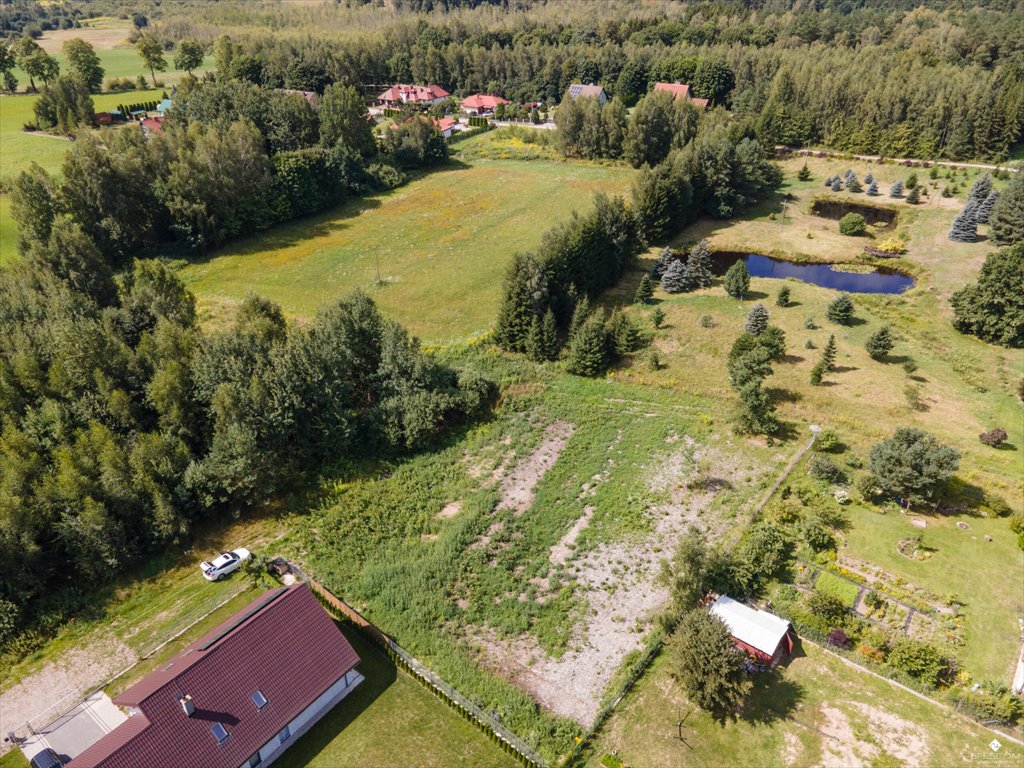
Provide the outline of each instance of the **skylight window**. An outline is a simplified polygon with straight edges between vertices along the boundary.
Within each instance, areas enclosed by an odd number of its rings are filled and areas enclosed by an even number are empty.
[[[268,701],[264,695],[259,689],[250,696],[257,709],[263,709],[267,705]]]
[[[212,726],[211,730],[216,739],[218,744],[223,744],[228,739],[229,735],[224,726],[219,723],[217,723]]]

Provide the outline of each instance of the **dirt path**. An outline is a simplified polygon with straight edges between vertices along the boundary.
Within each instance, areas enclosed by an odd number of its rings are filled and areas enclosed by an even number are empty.
[[[900,158],[853,154],[848,157],[858,160],[876,162],[880,159],[884,159],[884,161],[899,164],[906,162],[917,163],[927,163],[931,165],[955,168],[972,168],[992,170],[1003,170],[1017,173],[1019,169],[1013,166],[934,160],[928,160],[917,158]],[[827,150],[798,149],[777,145],[775,150],[782,150],[794,155],[807,156],[817,156],[820,152],[824,152],[826,156],[838,157],[840,155],[846,156],[846,153],[840,153]]]

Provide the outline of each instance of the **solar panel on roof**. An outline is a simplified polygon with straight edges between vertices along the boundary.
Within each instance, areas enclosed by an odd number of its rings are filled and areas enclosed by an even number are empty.
[[[197,650],[204,651],[208,649],[247,620],[271,603],[287,591],[287,587],[280,587],[267,595],[263,600],[253,606],[248,610],[234,617],[230,624],[202,644],[197,646]]]

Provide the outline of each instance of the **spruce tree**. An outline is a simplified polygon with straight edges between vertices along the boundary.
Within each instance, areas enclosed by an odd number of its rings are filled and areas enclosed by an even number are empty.
[[[653,286],[651,278],[648,274],[644,274],[635,292],[635,303],[648,304],[651,300],[653,296]]]
[[[778,292],[776,302],[777,306],[784,307],[788,307],[790,302],[790,288],[787,286],[782,286]]]
[[[588,297],[583,295],[576,303],[570,322],[568,333],[569,338],[573,337],[591,314],[591,307]]]
[[[905,187],[908,191],[914,189],[918,187],[918,179],[917,174],[913,172],[905,179]]]
[[[865,177],[864,182],[869,185],[870,185],[875,182],[875,180],[873,176],[869,171]]]
[[[842,181],[839,177],[835,177],[832,183],[831,188],[833,192],[838,192],[842,190]]]
[[[672,249],[666,246],[662,251],[657,261],[651,270],[650,275],[653,280],[660,280],[664,273],[673,261],[673,254]]]
[[[803,181],[808,181],[812,178],[811,173],[805,160],[805,162],[798,174],[798,180]]]
[[[662,276],[661,281],[661,285],[662,289],[671,294],[681,293],[691,290],[692,286],[688,284],[685,273],[685,264],[682,260],[676,259],[669,266]]]
[[[609,362],[609,340],[603,313],[595,313],[584,321],[569,341],[566,368],[572,374],[591,377],[599,375],[605,371]]]
[[[829,176],[825,179],[824,184],[824,186],[831,188],[833,184],[834,180],[834,177],[830,176]]]
[[[867,189],[865,193],[869,196],[879,196],[878,185],[876,180],[871,180]]]
[[[990,235],[995,242],[1001,245],[1011,245],[1024,241],[1024,172],[1017,172],[999,196],[993,207],[989,218],[990,228]]]
[[[546,293],[546,286],[541,284],[543,275],[534,259],[530,255],[518,254],[513,259],[506,272],[494,337],[497,344],[507,351],[520,352],[525,351],[533,320],[536,316],[535,301],[538,289],[542,295]]]
[[[855,193],[859,193],[864,190],[862,186],[855,174],[851,174],[851,176],[847,180],[847,191]]]
[[[843,179],[848,183],[850,179],[855,177],[854,171],[849,167],[843,174]]]
[[[536,316],[532,324],[527,344],[527,354],[533,360],[542,362],[555,360],[558,356],[558,346],[557,323],[553,312],[549,308],[543,318]]]
[[[749,290],[750,280],[750,275],[743,261],[738,261],[730,267],[724,278],[724,287],[728,295],[741,300]]]
[[[992,177],[986,173],[979,177],[972,186],[968,194],[968,201],[972,200],[979,203],[985,199],[993,189]]]
[[[847,293],[842,293],[830,303],[827,309],[826,316],[828,320],[834,323],[842,325],[849,325],[853,318],[853,302],[851,297]]]
[[[746,333],[756,336],[760,335],[767,329],[769,320],[769,315],[768,311],[763,304],[759,303],[753,306],[749,312],[746,320],[745,327]]]
[[[810,375],[810,383],[815,386],[820,385],[823,379],[824,373],[824,366],[819,362],[813,366]]]
[[[977,206],[975,218],[976,223],[989,223],[993,207],[998,200],[999,194],[996,190],[992,190]]]
[[[908,203],[916,205],[920,202],[921,190],[921,186],[915,186],[909,192],[906,199]]]
[[[867,339],[865,347],[872,359],[880,361],[884,359],[892,349],[894,345],[891,329],[888,325],[884,325]]]
[[[954,218],[951,228],[948,234],[948,239],[958,242],[975,242],[977,238],[977,225],[975,220],[977,205],[973,200],[969,200],[962,211]]]
[[[828,341],[822,352],[820,362],[823,366],[826,373],[831,372],[834,368],[837,352],[837,348],[834,334],[829,337]]]
[[[897,198],[901,198],[903,194],[904,186],[903,181],[897,180],[891,185],[890,192],[890,197]]]
[[[702,238],[692,249],[685,264],[684,275],[690,290],[709,287],[713,283],[712,260],[707,240]]]

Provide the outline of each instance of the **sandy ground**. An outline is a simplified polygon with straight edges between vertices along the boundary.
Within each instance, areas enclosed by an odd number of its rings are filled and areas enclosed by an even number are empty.
[[[837,708],[826,706],[821,709],[824,719],[821,729],[831,737],[823,740],[823,752],[822,767],[827,768],[851,768],[871,765],[874,759],[885,753],[894,757],[905,765],[929,765],[930,752],[925,732],[921,727],[896,715],[862,703],[853,703],[854,707],[869,721],[868,729],[854,729],[846,714]]]
[[[601,700],[627,653],[640,648],[653,620],[669,599],[668,589],[657,581],[662,559],[670,555],[681,535],[694,524],[713,535],[721,532],[726,524],[707,513],[712,499],[726,484],[707,475],[706,467],[712,465],[727,477],[742,480],[745,471],[729,465],[728,457],[704,449],[689,438],[669,443],[674,445],[667,457],[658,461],[658,471],[647,480],[652,490],[666,494],[669,501],[651,510],[654,532],[638,541],[608,543],[577,555],[572,547],[596,510],[590,505],[548,554],[551,564],[564,564],[577,585],[577,593],[586,604],[567,652],[559,659],[546,654],[531,634],[505,640],[486,630],[475,632],[472,639],[484,649],[485,662],[523,689],[548,710],[589,727],[600,708]],[[581,487],[581,499],[593,495],[595,485],[605,481],[613,460],[610,456],[608,468]]]
[[[87,645],[67,651],[56,662],[48,664],[39,671],[27,677],[0,695],[0,733],[4,734],[22,728],[31,718],[33,726],[38,727],[78,702],[78,698],[137,661],[135,653],[114,635],[98,638]],[[12,745],[0,742],[0,754],[9,750]]]

